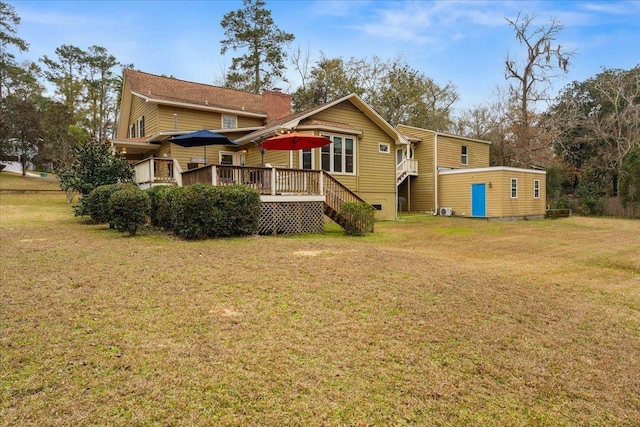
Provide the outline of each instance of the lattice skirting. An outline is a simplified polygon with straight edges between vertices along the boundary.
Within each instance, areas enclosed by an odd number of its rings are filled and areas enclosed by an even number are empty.
[[[323,219],[323,212],[324,204],[320,201],[314,201],[312,202],[262,202],[261,207],[261,213],[258,230],[259,234],[288,234],[311,233],[322,233],[324,228]]]

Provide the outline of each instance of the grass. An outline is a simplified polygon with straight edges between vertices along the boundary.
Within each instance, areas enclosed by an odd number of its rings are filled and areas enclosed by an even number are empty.
[[[60,186],[56,179],[55,175],[49,174],[45,177],[30,177],[28,176],[24,177],[18,173],[4,171],[0,173],[0,190],[23,190],[25,191],[44,190],[48,191],[53,190],[60,190]]]
[[[75,218],[62,193],[4,194],[0,194],[0,422],[5,425],[511,425],[637,425],[640,418],[640,222],[628,220],[574,217],[558,220],[501,223],[414,215],[397,222],[376,223],[376,233],[363,237],[345,237],[336,227],[319,236],[263,237],[187,242],[150,230],[133,238]],[[1,173],[0,188],[7,184]]]

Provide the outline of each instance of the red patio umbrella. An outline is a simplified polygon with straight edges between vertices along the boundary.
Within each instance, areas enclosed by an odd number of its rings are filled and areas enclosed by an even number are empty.
[[[330,139],[325,137],[294,131],[266,139],[260,144],[261,148],[268,150],[299,150],[316,148],[324,146],[332,142]]]

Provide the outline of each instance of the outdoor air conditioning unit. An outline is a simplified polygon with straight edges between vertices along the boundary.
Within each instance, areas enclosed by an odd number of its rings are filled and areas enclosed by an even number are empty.
[[[453,212],[453,209],[449,207],[444,207],[440,208],[440,215],[443,216],[452,216]]]

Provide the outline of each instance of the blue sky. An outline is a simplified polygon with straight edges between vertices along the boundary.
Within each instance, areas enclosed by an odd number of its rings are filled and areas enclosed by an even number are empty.
[[[317,59],[322,51],[327,57],[371,58],[374,54],[385,60],[401,55],[411,66],[442,85],[452,81],[461,97],[456,109],[465,109],[489,101],[496,87],[506,87],[504,76],[504,61],[507,54],[523,59],[525,54],[504,17],[515,18],[519,12],[536,15],[536,24],[548,24],[552,17],[564,25],[556,43],[576,52],[569,75],[555,82],[553,90],[557,91],[572,81],[582,81],[597,74],[603,67],[628,69],[640,63],[640,1],[299,1],[265,0],[278,26],[297,37],[290,47],[310,50],[313,59]],[[133,63],[136,69],[204,83],[216,83],[230,63],[233,52],[220,56],[220,40],[224,38],[220,22],[225,13],[242,7],[242,1],[51,1],[9,0],[22,20],[17,33],[30,44],[30,52],[19,56],[23,59],[36,60],[44,55],[54,57],[56,48],[63,44],[70,44],[85,49],[92,45],[103,46],[122,63]],[[292,65],[288,64],[290,82],[279,85],[292,92],[300,83]]]

